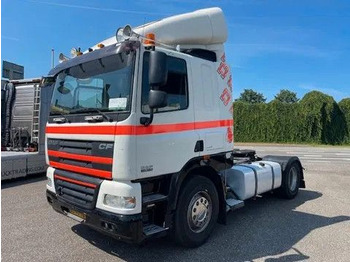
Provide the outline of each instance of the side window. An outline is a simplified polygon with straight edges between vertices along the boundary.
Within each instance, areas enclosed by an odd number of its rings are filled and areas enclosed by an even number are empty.
[[[160,87],[159,90],[164,91],[168,94],[168,104],[166,107],[158,109],[154,112],[160,112],[180,110],[186,109],[188,106],[188,94],[187,73],[186,64],[185,60],[173,57],[168,56],[167,60],[168,68],[168,79],[165,85]],[[150,111],[148,106],[149,86],[148,76],[149,70],[149,52],[145,52],[143,62],[142,85],[141,109],[143,113],[149,113]]]

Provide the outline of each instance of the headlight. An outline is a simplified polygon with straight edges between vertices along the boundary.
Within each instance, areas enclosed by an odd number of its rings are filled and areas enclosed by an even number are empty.
[[[106,194],[104,198],[104,204],[115,208],[126,209],[131,209],[135,208],[136,204],[136,197],[125,197],[112,195]]]
[[[52,187],[52,182],[51,178],[47,177],[47,185],[50,187]]]

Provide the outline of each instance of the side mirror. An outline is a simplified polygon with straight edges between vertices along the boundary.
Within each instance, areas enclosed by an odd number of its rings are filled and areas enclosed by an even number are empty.
[[[149,92],[149,98],[150,116],[148,117],[141,117],[140,119],[140,123],[145,126],[149,126],[152,123],[154,115],[154,109],[161,108],[167,106],[167,93],[163,91],[157,90],[152,90],[152,88]]]
[[[149,96],[150,117],[141,117],[139,122],[145,126],[149,126],[152,123],[154,115],[154,109],[161,108],[167,106],[167,93],[159,90],[159,86],[160,87],[166,84],[167,80],[168,73],[167,62],[167,56],[165,53],[157,51],[151,51],[149,59],[149,83],[150,87]]]
[[[155,90],[150,90],[149,95],[149,106],[151,109],[155,109],[160,108],[167,106],[167,93],[163,91]]]
[[[168,71],[167,64],[167,56],[165,53],[157,51],[152,51],[150,52],[149,63],[149,83],[151,87],[155,86],[159,87],[165,84],[166,84],[167,80]]]

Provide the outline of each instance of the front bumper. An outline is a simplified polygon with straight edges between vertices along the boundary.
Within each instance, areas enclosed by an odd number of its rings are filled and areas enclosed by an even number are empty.
[[[77,207],[72,205],[68,203],[62,199],[58,198],[56,194],[48,190],[46,192],[47,199],[49,203],[53,208],[56,211],[67,216],[72,211],[76,211],[85,214],[85,219],[81,222],[103,233],[111,236],[123,241],[133,243],[139,243],[144,240],[143,229],[142,216],[141,214],[125,215],[118,215],[111,212],[106,211],[96,208],[92,210],[88,210]]]

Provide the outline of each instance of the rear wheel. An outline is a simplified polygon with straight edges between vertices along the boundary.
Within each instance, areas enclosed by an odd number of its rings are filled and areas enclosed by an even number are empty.
[[[300,166],[297,162],[293,162],[289,167],[287,167],[282,177],[282,184],[280,189],[279,190],[280,195],[285,198],[290,199],[294,198],[298,193],[300,184],[301,175],[301,171]]]
[[[213,183],[207,177],[198,176],[193,178],[185,184],[180,194],[175,215],[175,228],[174,230],[176,242],[184,246],[191,247],[195,247],[201,245],[207,240],[215,225],[218,217],[219,209],[218,193]]]

